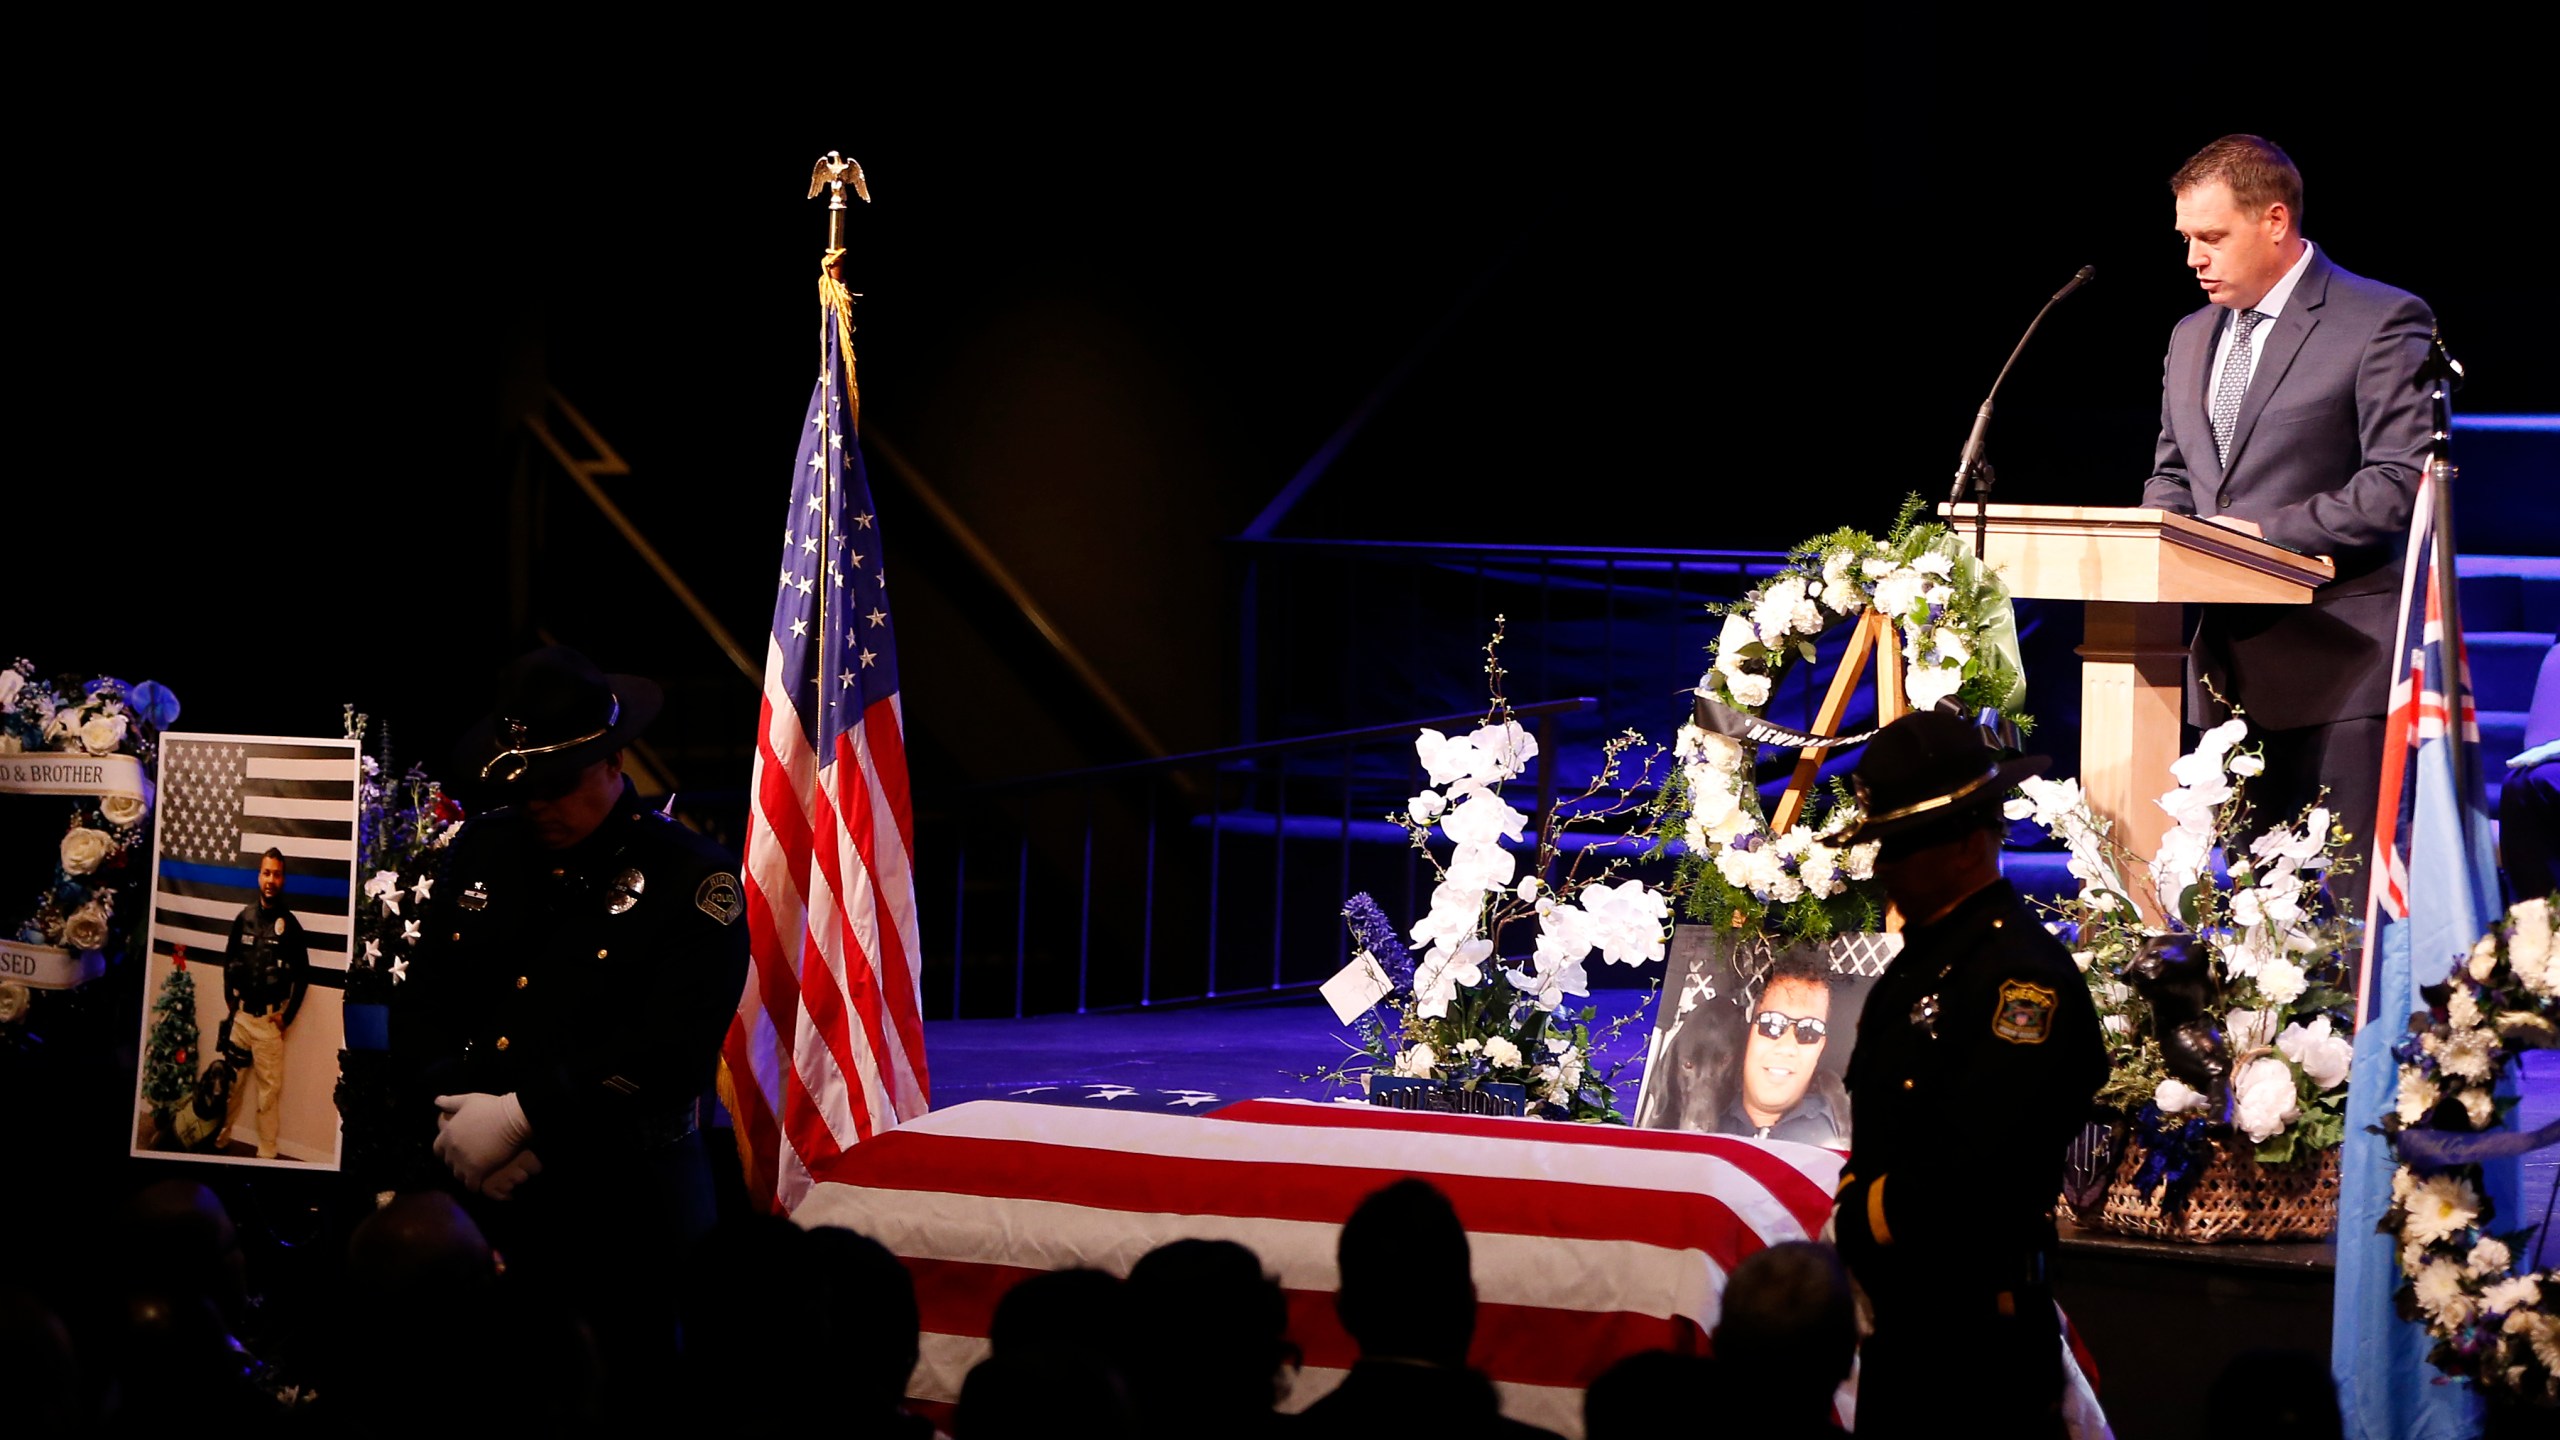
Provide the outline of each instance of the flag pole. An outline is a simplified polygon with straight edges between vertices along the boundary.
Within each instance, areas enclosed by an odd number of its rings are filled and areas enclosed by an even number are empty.
[[[2456,797],[2467,795],[2465,769],[2468,759],[2462,746],[2462,711],[2469,699],[2467,660],[2460,642],[2452,485],[2458,473],[2450,458],[2450,396],[2464,379],[2464,368],[2447,351],[2439,333],[2431,330],[2428,359],[2421,372],[2431,385],[2432,428],[2426,472],[2430,485],[2433,511],[2432,564],[2447,673],[2459,688],[2460,698],[2448,695],[2451,711],[2445,719],[2453,742],[2447,749]]]

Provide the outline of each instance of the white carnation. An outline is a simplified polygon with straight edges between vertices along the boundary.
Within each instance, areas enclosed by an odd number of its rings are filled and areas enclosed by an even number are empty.
[[[2473,1276],[2503,1274],[2511,1268],[2514,1259],[2509,1247],[2494,1237],[2484,1237],[2476,1242],[2466,1258],[2466,1267]]]
[[[2538,1277],[2529,1274],[2513,1276],[2487,1286],[2480,1295],[2481,1309],[2494,1314],[2530,1310],[2542,1303]]]
[[[1522,1053],[1512,1041],[1500,1036],[1486,1037],[1483,1049],[1488,1062],[1497,1067],[1519,1067],[1523,1059]]]
[[[2280,957],[2267,960],[2255,979],[2262,996],[2275,1005],[2289,1005],[2299,999],[2307,990],[2307,976],[2303,969],[2286,959]]]
[[[1769,676],[1748,674],[1736,675],[1729,674],[1727,680],[1727,692],[1738,707],[1755,708],[1765,705],[1771,693],[1772,683]]]

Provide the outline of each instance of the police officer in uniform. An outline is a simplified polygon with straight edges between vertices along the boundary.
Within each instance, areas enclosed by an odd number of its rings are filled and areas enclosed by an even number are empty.
[[[535,1284],[551,1286],[595,1326],[609,1372],[636,1381],[673,1351],[670,1287],[653,1283],[713,1222],[713,1195],[699,1112],[750,963],[736,858],[709,840],[641,804],[621,768],[621,751],[661,708],[661,688],[638,676],[603,673],[577,652],[556,646],[522,657],[506,673],[498,706],[463,742],[469,775],[504,804],[471,820],[451,843],[395,1013],[393,1048],[421,1139],[433,1121],[432,1154],[511,1264]]]
[[[1894,721],[1870,742],[1853,776],[1865,815],[1848,842],[1880,841],[1876,873],[1905,921],[1903,948],[1869,992],[1846,1075],[1856,1125],[1832,1223],[1841,1254],[1872,1304],[1874,1330],[1862,1348],[1856,1421],[1859,1435],[2061,1436],[2062,1344],[2047,1274],[2066,1150],[2109,1072],[2092,1000],[2072,958],[1999,871],[2003,798],[2018,779],[2044,770],[2043,757],[2000,759],[1963,716],[1929,711]]]
[[[254,1083],[258,1159],[277,1158],[286,1038],[308,990],[308,938],[285,903],[286,858],[274,847],[263,853],[258,868],[259,900],[243,907],[228,929],[222,981],[227,1011],[220,1048],[246,1055],[234,1064],[235,1076],[222,1132],[227,1135]]]

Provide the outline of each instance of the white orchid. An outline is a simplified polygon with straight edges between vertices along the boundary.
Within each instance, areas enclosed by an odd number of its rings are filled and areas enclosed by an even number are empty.
[[[1488,769],[1479,772],[1480,777],[1500,781],[1519,776],[1539,752],[1535,737],[1515,720],[1506,720],[1500,724],[1481,727],[1468,737],[1472,747],[1487,758]]]
[[[1663,930],[1668,912],[1668,898],[1640,881],[1628,879],[1615,886],[1591,885],[1583,892],[1582,905],[1592,921],[1595,942],[1606,962],[1633,965],[1660,959],[1665,955]]]
[[[1433,784],[1443,786],[1479,775],[1490,759],[1465,738],[1452,738],[1435,729],[1425,728],[1418,733],[1415,745],[1417,756]]]
[[[1479,937],[1459,940],[1454,946],[1434,945],[1416,966],[1414,981],[1417,1014],[1425,1018],[1444,1018],[1459,989],[1483,983],[1482,961],[1492,953],[1493,941]]]

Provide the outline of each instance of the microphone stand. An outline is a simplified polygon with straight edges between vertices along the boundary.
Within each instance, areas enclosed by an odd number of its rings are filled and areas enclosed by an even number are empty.
[[[1977,414],[1959,459],[1949,497],[1950,506],[1961,503],[1970,489],[1976,493],[1975,544],[1977,561],[1983,558],[1986,541],[1988,499],[1994,479],[1988,464],[1982,460],[1984,441],[1998,390],[2029,341],[2053,306],[2094,277],[2094,266],[2085,265],[2044,303],[2004,364]]]

